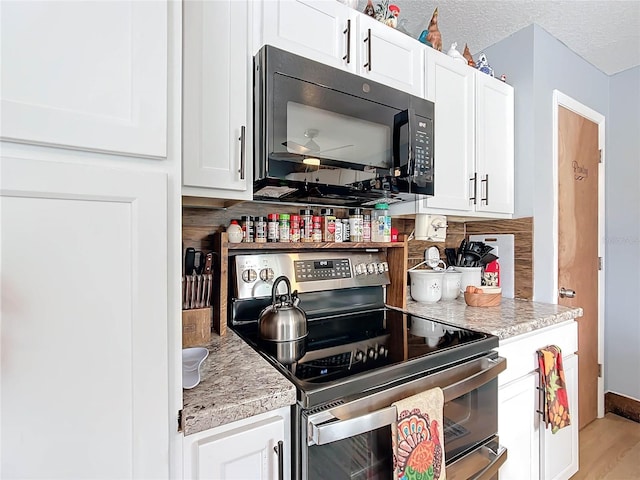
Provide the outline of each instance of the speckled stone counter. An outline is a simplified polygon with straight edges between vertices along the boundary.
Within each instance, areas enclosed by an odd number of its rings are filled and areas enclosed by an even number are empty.
[[[466,305],[463,296],[453,301],[441,301],[430,304],[417,302],[409,297],[407,301],[407,311],[413,314],[420,315],[461,327],[480,331],[498,336],[502,340],[574,319],[583,315],[582,308],[571,308],[558,305],[541,303],[515,299],[502,298],[500,305],[495,307],[473,307]]]
[[[208,347],[209,355],[201,367],[201,381],[195,388],[183,391],[183,424],[184,434],[188,435],[296,403],[296,388],[270,364],[232,331],[227,330],[226,336],[215,335]]]

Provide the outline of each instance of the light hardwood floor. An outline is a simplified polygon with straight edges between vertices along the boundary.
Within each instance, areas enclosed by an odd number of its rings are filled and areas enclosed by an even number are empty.
[[[579,471],[571,480],[591,479],[606,480],[630,480],[640,479],[640,424],[608,412],[604,418],[596,420],[580,431]]]

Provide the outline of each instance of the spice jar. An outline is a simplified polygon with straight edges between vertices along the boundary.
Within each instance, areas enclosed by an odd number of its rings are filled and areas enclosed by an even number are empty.
[[[242,216],[241,222],[241,226],[243,231],[243,242],[254,242],[254,233],[253,216]]]
[[[341,220],[342,222],[342,227],[343,241],[346,242],[350,242],[350,225],[349,220],[350,219],[346,218]]]
[[[301,242],[313,242],[313,210],[309,209],[300,209],[301,223]]]
[[[314,242],[322,242],[322,218],[323,217],[314,215],[313,217],[312,240]]]
[[[364,219],[363,214],[361,208],[354,208],[349,210],[349,214],[350,240],[352,242],[363,242],[364,239],[363,234]]]
[[[262,216],[257,216],[259,217],[255,217],[254,221],[255,243],[267,243],[267,221],[266,217]]]
[[[296,243],[300,243],[301,237],[300,222],[301,220],[299,215],[294,214],[290,216],[290,242]]]
[[[377,203],[372,213],[372,242],[391,242],[391,218],[388,213],[388,204],[384,203]]]
[[[290,214],[279,214],[279,241],[287,243],[290,242]]]
[[[336,218],[332,208],[321,208],[322,224],[322,229],[323,241],[330,242],[334,242],[335,240]]]
[[[277,213],[268,213],[267,232],[267,238],[268,242],[278,242],[279,238],[279,219]]]
[[[371,242],[371,215],[368,213],[364,213],[363,216],[363,242]]]

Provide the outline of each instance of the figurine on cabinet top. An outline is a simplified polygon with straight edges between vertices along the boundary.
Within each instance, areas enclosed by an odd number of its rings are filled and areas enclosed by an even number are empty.
[[[480,71],[491,76],[492,77],[494,77],[494,73],[493,69],[488,62],[488,61],[485,54],[481,53],[478,60],[476,68]]]
[[[470,52],[468,45],[465,42],[465,47],[463,52],[463,56],[467,61],[469,66],[473,67],[474,69],[476,66],[476,64]]]
[[[457,51],[457,42],[453,42],[451,46],[447,53],[447,55],[460,62],[464,64],[468,63],[461,53]]]
[[[439,51],[442,51],[442,39],[441,34],[438,27],[438,8],[436,7],[430,20],[429,24],[428,29],[423,31],[420,36],[418,40]]]
[[[368,0],[367,3],[367,4],[364,10],[364,13],[367,15],[375,18],[375,10],[373,5],[372,0]]]

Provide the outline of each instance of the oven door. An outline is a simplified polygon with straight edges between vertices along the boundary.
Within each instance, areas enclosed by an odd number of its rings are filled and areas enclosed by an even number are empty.
[[[391,441],[392,428],[396,428],[397,412],[392,403],[437,386],[442,387],[445,399],[444,414],[445,462],[448,468],[456,462],[458,471],[464,471],[468,478],[492,478],[483,476],[493,471],[506,457],[506,450],[496,447],[493,458],[489,453],[497,432],[497,375],[506,368],[506,361],[493,353],[421,378],[408,379],[405,383],[392,385],[375,393],[346,403],[330,406],[324,410],[303,411],[301,423],[301,458],[299,476],[304,479],[393,479],[393,455]],[[478,456],[490,460],[481,462],[477,461]],[[471,464],[465,460],[471,458]]]

